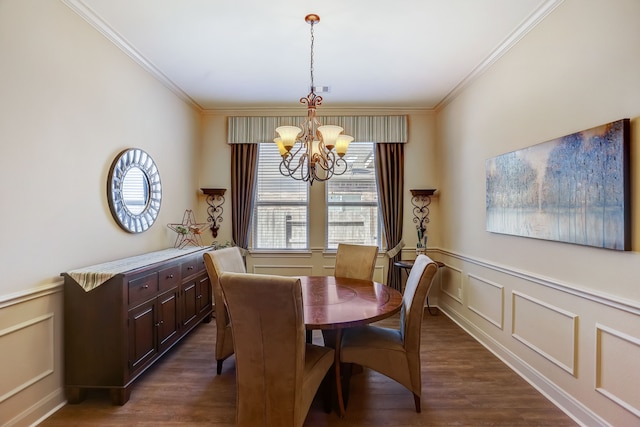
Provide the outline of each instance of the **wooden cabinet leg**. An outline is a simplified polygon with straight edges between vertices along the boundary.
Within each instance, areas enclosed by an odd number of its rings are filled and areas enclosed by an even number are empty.
[[[86,397],[87,391],[85,388],[77,387],[66,387],[66,392],[67,400],[69,404],[77,404],[82,402]]]
[[[127,403],[130,397],[130,387],[125,387],[123,388],[114,388],[110,389],[111,401],[113,405],[117,405],[121,406]]]

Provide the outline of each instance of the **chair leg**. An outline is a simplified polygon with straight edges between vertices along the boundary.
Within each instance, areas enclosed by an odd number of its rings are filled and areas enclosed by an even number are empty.
[[[223,360],[217,360],[217,375],[220,375],[222,371]]]
[[[361,365],[356,365],[352,363],[342,363],[341,368],[342,366],[342,379],[343,399],[345,410],[348,405],[350,388],[350,381],[354,370],[354,366],[358,366],[362,369]]]
[[[329,369],[325,375],[321,383],[320,388],[322,394],[324,410],[327,414],[331,413],[332,409],[332,390],[333,392],[332,382],[333,378],[331,374],[331,369]]]
[[[414,393],[414,400],[416,411],[417,413],[421,413],[421,407],[420,396],[419,396]]]

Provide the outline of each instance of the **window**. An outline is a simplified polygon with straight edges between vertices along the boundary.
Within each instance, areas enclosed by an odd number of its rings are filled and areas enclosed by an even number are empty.
[[[374,143],[355,142],[350,144],[348,151],[344,158],[350,166],[344,175],[335,176],[326,182],[327,219],[326,244],[326,249],[337,249],[338,243],[346,243],[372,245],[380,246],[380,224],[378,210],[377,183],[376,185],[374,154]]]
[[[349,243],[381,246],[381,227],[379,213],[373,143],[354,142],[350,144],[345,159],[349,165],[346,174],[334,176],[323,184],[319,182],[313,185],[315,195],[316,190],[322,192],[324,185],[326,207],[312,206],[314,216],[326,211],[326,227],[324,232],[324,247],[329,250],[336,250],[339,243]],[[310,249],[309,216],[310,212],[309,205],[311,187],[308,182],[300,181],[281,175],[279,169],[281,158],[275,144],[261,143],[258,150],[258,177],[252,227],[252,249],[263,250]],[[313,233],[314,239],[322,239],[322,233]],[[318,246],[323,240],[319,240],[313,244]]]
[[[308,196],[309,186],[307,182],[295,180],[280,174],[279,168],[281,157],[275,144],[259,143],[257,168],[258,172],[253,220],[252,245],[253,249],[308,249]]]

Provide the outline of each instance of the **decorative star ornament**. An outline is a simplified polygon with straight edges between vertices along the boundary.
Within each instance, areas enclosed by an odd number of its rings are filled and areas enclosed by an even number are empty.
[[[174,246],[181,249],[190,244],[194,246],[203,246],[201,238],[201,233],[209,227],[209,223],[197,223],[193,211],[189,209],[184,212],[182,223],[169,223],[167,226],[178,234]]]

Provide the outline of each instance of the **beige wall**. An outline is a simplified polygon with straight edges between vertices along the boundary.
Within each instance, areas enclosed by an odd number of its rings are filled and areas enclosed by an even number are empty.
[[[0,5],[0,140],[0,188],[2,199],[0,222],[3,226],[0,244],[3,270],[0,290],[0,425],[27,425],[65,400],[62,391],[62,301],[60,273],[71,269],[171,246],[175,237],[165,224],[182,220],[184,209],[197,207],[196,150],[200,136],[200,115],[155,79],[60,1],[20,0],[1,0]],[[148,151],[158,165],[163,185],[163,201],[157,224],[145,233],[135,235],[124,232],[112,219],[106,197],[106,182],[110,164],[120,151],[131,146]]]
[[[441,194],[440,201],[442,258],[447,264],[439,297],[440,305],[469,331],[585,424],[639,425],[640,421],[640,287],[637,279],[640,268],[638,223],[640,219],[637,150],[640,138],[640,28],[637,23],[640,7],[638,0],[595,1],[565,0],[558,8],[438,114],[438,140]],[[622,118],[632,118],[633,252],[623,252],[488,233],[485,227],[485,159]]]

